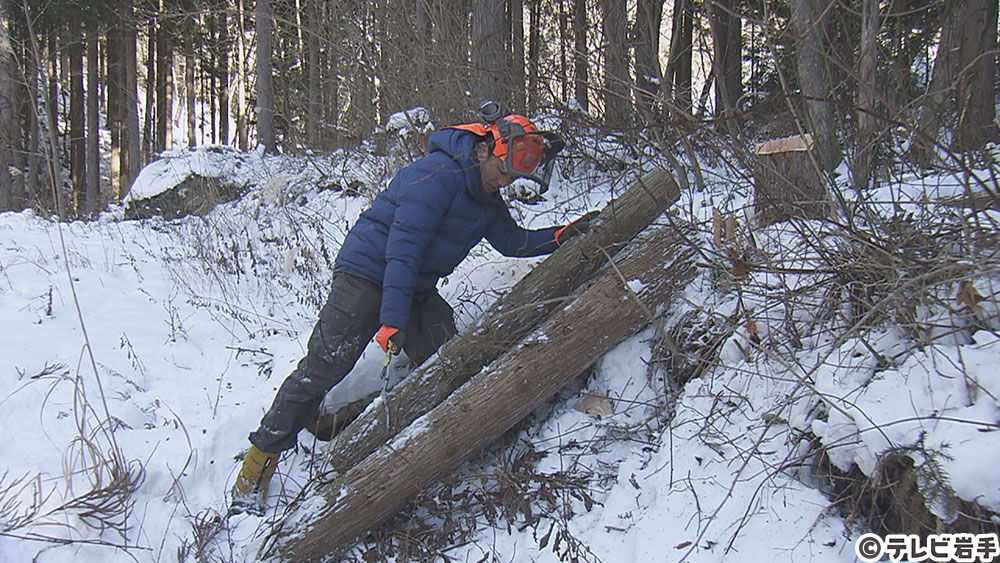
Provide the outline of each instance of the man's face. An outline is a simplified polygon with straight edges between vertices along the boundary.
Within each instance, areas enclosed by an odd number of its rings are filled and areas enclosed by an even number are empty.
[[[489,149],[488,143],[479,143],[477,150],[477,154],[480,164],[481,182],[483,187],[486,192],[492,194],[496,193],[503,187],[508,185],[514,180],[514,176],[505,173],[504,168],[503,161],[492,153]]]

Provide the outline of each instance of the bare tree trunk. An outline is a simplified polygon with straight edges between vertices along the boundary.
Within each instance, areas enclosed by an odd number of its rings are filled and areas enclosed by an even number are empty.
[[[341,82],[338,64],[339,58],[339,49],[326,49],[322,57],[320,80],[321,84],[327,84],[332,86],[323,88],[321,94],[322,116],[323,122],[331,125],[320,132],[321,141],[324,147],[339,146],[340,138],[340,105],[339,89]],[[324,21],[336,21],[336,17],[332,11],[338,7],[337,4],[321,3]],[[324,41],[329,43],[330,32],[324,28]],[[432,95],[430,102],[431,107],[435,107],[435,99]]]
[[[33,54],[26,55],[27,97],[25,101],[27,156],[27,172],[25,181],[24,206],[30,206],[33,201],[44,201],[44,195],[40,193],[42,184],[40,180],[41,167],[40,158],[40,124],[38,118],[39,82],[38,75],[39,65],[44,65],[44,61],[36,59]]]
[[[154,107],[157,101],[154,95],[158,90],[156,72],[156,24],[154,18],[150,18],[147,27],[147,48],[146,73],[147,81],[145,91],[145,102],[142,147],[143,153],[141,161],[146,162],[150,160],[155,149],[155,116]]]
[[[715,75],[715,116],[724,120],[729,134],[736,136],[739,128],[732,120],[737,110],[737,103],[742,94],[742,29],[740,17],[734,11],[734,2],[730,0],[713,0],[711,4],[711,24],[713,40],[713,66],[716,70]]]
[[[429,0],[413,0],[415,32],[417,44],[417,87],[418,99],[431,94],[430,84],[431,80],[430,71],[430,55],[432,51],[432,21],[430,11]],[[431,109],[427,101],[422,101],[427,108]]]
[[[124,34],[123,27],[127,24],[121,20],[113,24],[107,34],[107,40],[105,54],[107,61],[105,68],[107,72],[107,98],[106,125],[110,134],[109,185],[109,201],[118,201],[122,190],[123,139],[124,81]]]
[[[184,71],[185,93],[188,135],[188,146],[194,148],[197,144],[197,124],[195,110],[196,106],[195,71],[196,60],[193,39],[194,29],[192,15],[186,15],[183,26],[185,30],[184,37],[184,47],[185,67]]]
[[[815,139],[821,166],[828,171],[835,169],[842,159],[842,153],[836,134],[833,106],[829,100],[833,89],[828,79],[824,32],[823,10],[826,5],[825,0],[795,0],[792,9],[792,21],[796,36],[796,54],[799,82],[806,101],[808,120],[807,127]]]
[[[58,126],[60,112],[59,55],[59,42],[56,34],[50,34],[48,38],[48,109],[46,116],[48,130],[54,132],[59,131]],[[60,217],[65,217],[66,210],[65,197],[58,193],[61,189],[60,182],[58,177],[53,178],[53,166],[46,166],[47,181],[43,184],[50,186],[56,186],[55,194],[50,190],[45,190],[53,199],[50,203]],[[60,163],[60,154],[61,148],[57,142],[47,143],[51,152],[48,156],[48,160],[53,163]]]
[[[343,123],[346,127],[348,134],[343,140],[353,147],[358,146],[363,138],[371,132],[376,123],[376,94],[374,81],[377,64],[372,57],[376,54],[367,30],[359,29],[353,32],[362,35],[358,40],[361,47],[360,56],[355,55],[357,62],[347,64],[343,67],[348,77],[347,82],[350,89],[350,98],[351,102],[344,113]],[[355,15],[362,22],[367,22],[371,16],[372,6],[366,2],[361,2]]]
[[[692,70],[694,11],[690,0],[676,0],[673,7],[672,20],[672,32],[670,48],[668,55],[667,69],[664,78],[664,98],[672,102],[674,106],[688,116],[692,111],[693,98],[692,79]]]
[[[72,96],[71,85],[72,73],[71,54],[73,50],[69,45],[74,41],[70,40],[60,44],[62,48],[56,57],[60,59],[59,64],[60,102],[62,113],[57,115],[57,123],[60,123],[59,118],[65,119],[64,123],[70,123],[69,127],[71,128],[71,104]],[[61,149],[66,155],[70,155],[71,147],[71,143],[73,138],[71,134],[59,135],[58,141],[62,143]],[[82,54],[82,45],[80,51]]]
[[[663,2],[659,0],[639,0],[637,4],[637,14],[634,28],[635,44],[635,64],[636,72],[635,97],[637,113],[650,118],[654,111],[662,75],[659,60],[659,47],[660,27],[662,19]]]
[[[30,95],[32,78],[30,74],[32,56],[25,37],[26,33],[23,26],[16,21],[16,13],[9,18],[7,31],[10,46],[15,54],[12,67],[15,74],[11,76],[13,92],[11,101],[14,105],[11,126],[13,130],[9,142],[14,149],[10,166],[7,171],[12,177],[10,209],[19,211],[29,206],[31,201],[29,187],[29,143],[32,133],[31,128],[35,121],[35,109],[38,95]],[[3,9],[3,0],[0,0],[0,14]],[[0,29],[5,25],[0,20]],[[0,172],[0,180],[4,174]],[[0,140],[0,146],[5,141]]]
[[[0,212],[12,209],[14,202],[14,176],[9,172],[14,160],[14,152],[21,149],[15,141],[21,138],[16,119],[20,113],[15,97],[14,87],[15,81],[15,69],[13,51],[9,32],[8,7],[7,0],[0,0]]]
[[[857,97],[858,112],[855,145],[854,184],[857,189],[868,188],[872,178],[873,158],[877,143],[874,113],[877,87],[875,74],[878,60],[877,40],[881,21],[880,22],[879,0],[863,0],[859,74]]]
[[[472,0],[431,0],[433,8],[433,37],[436,48],[433,52],[435,59],[431,64],[442,71],[435,75],[431,97],[432,113],[446,123],[455,123],[467,118],[467,108],[471,105],[479,103],[474,98],[479,95],[478,69],[474,57],[471,66],[469,56],[471,28],[468,22]],[[466,93],[471,92],[472,101]],[[473,50],[479,49],[478,44]]]
[[[477,85],[475,93],[478,99],[495,99],[509,105],[510,99],[506,73],[507,61],[504,28],[505,0],[475,0],[472,16],[472,59]]]
[[[541,93],[540,76],[540,55],[541,27],[539,23],[541,0],[528,0],[530,24],[529,30],[528,69],[528,80],[526,106],[528,114],[534,113],[540,106]],[[560,41],[560,49],[563,56],[565,55],[564,41]],[[561,74],[565,78],[566,72],[564,63]],[[562,8],[560,8],[560,17],[562,14]]]
[[[458,467],[468,457],[488,446],[608,351],[655,320],[648,313],[667,307],[694,275],[695,251],[685,242],[688,237],[672,228],[654,228],[629,245],[616,269],[606,269],[600,277],[568,305],[551,315],[539,328],[510,349],[421,419],[420,423],[384,445],[353,468],[319,490],[326,502],[318,509],[305,507],[291,513],[288,528],[280,531],[286,539],[276,550],[283,560],[310,561],[323,559],[345,547],[350,541],[398,512],[415,496]],[[645,286],[637,296],[629,290],[625,280],[642,279]]]
[[[124,68],[123,77],[124,83],[122,99],[123,136],[122,145],[122,188],[120,193],[116,195],[116,201],[128,193],[140,169],[142,162],[138,109],[138,76],[137,31],[131,0],[122,0],[122,10],[124,21],[123,48]]]
[[[558,2],[558,9],[559,33],[559,70],[558,74],[559,84],[559,95],[560,99],[566,100],[570,98],[570,87],[569,46],[571,41],[569,15],[569,9],[566,2]],[[533,25],[533,33],[540,33],[539,25]],[[535,2],[540,4],[541,0]]]
[[[211,71],[202,73],[201,87],[203,94],[203,99],[201,117],[201,126],[203,133],[207,122],[209,131],[208,143],[219,144],[218,123],[217,118],[221,111],[218,103],[222,88],[220,86],[220,60],[224,51],[220,46],[219,36],[220,32],[218,22],[223,17],[221,13],[207,14],[208,34],[208,67]],[[205,108],[204,97],[207,97],[208,109]]]
[[[87,210],[86,198],[88,193],[86,169],[87,165],[86,152],[87,148],[84,73],[84,42],[85,32],[82,22],[72,22],[70,26],[71,38],[68,48],[70,83],[70,151],[72,194],[72,212],[77,215],[85,214]]]
[[[229,31],[229,20],[227,12],[221,12],[219,16],[219,44],[216,49],[218,60],[217,76],[218,84],[218,142],[224,145],[230,142],[229,122],[230,118],[230,88],[231,82],[229,62],[230,58],[231,42]]]
[[[156,151],[171,150],[173,143],[173,101],[174,95],[173,72],[173,31],[174,27],[168,15],[159,19],[159,28],[157,32],[156,59],[156,108],[157,138]],[[161,14],[167,5],[161,0]]]
[[[248,123],[248,112],[246,91],[247,87],[246,79],[247,73],[247,48],[244,30],[245,13],[244,0],[237,0],[237,36],[238,40],[236,80],[237,103],[236,113],[237,145],[240,150],[247,150],[249,146]]]
[[[99,106],[100,92],[98,44],[99,36],[95,24],[91,23],[94,29],[87,30],[87,85],[86,108],[86,206],[85,211],[88,216],[95,216],[101,209],[99,161],[100,163],[99,140]]]
[[[525,68],[524,14],[524,7],[523,0],[509,0],[510,21],[511,29],[510,50],[511,54],[510,59],[510,85],[512,92],[511,101],[518,112],[524,112],[526,107]]]
[[[256,109],[257,117],[258,141],[263,146],[266,153],[276,153],[276,144],[273,123],[274,102],[272,76],[272,17],[270,0],[257,0],[255,15],[256,19],[257,43],[256,55],[257,75],[257,105]]]
[[[627,19],[627,4],[619,0],[600,0],[603,17],[604,51],[604,111],[605,123],[613,127],[628,128],[632,123],[632,116],[630,95],[631,85],[628,51],[626,43]]]
[[[958,123],[953,140],[953,149],[960,151],[981,148],[990,140],[998,138],[994,103],[996,72],[997,28],[997,4],[995,0],[964,0],[946,3],[937,55],[934,64],[932,77],[921,110],[918,129],[922,136],[915,141],[913,155],[921,165],[929,165],[934,153],[934,144],[938,139],[943,124],[947,118],[956,117]]]
[[[586,0],[574,0],[573,26],[574,36],[574,90],[575,98],[582,111],[587,112],[589,108],[589,51],[587,43],[587,31],[589,26]]]
[[[318,0],[307,0],[308,20],[307,38],[308,52],[307,58],[308,72],[308,92],[306,118],[306,138],[308,147],[316,148],[320,147],[320,124],[322,117],[322,108],[320,98],[320,45],[319,36],[322,25]],[[423,6],[423,0],[417,0],[418,6]],[[427,54],[421,51],[423,57]]]
[[[996,0],[976,0],[969,2],[971,12],[964,30],[962,42],[962,69],[959,75],[957,93],[959,119],[954,148],[959,151],[964,151],[984,148],[989,142],[1000,140],[1000,131],[996,122],[996,88],[998,53],[998,4]]]
[[[392,428],[387,427],[383,410],[365,412],[331,441],[331,466],[338,471],[349,469],[385,442],[388,438],[436,405],[483,367],[496,359],[503,350],[495,344],[499,342],[516,342],[525,336],[550,312],[562,304],[561,299],[569,295],[607,262],[602,248],[611,255],[680,198],[677,183],[664,170],[655,170],[641,178],[627,191],[605,207],[590,233],[570,240],[531,272],[489,310],[476,325],[444,345],[437,357],[429,361],[387,394],[384,403],[392,414]]]

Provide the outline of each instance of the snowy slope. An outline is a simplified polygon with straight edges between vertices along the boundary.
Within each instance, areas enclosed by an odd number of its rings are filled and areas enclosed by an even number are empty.
[[[370,190],[353,197],[330,187],[358,183],[374,190],[397,163],[338,155],[297,159],[204,150],[173,153],[145,170],[135,193],[154,194],[191,172],[214,170],[252,189],[246,198],[220,207],[202,219],[123,221],[120,209],[90,223],[57,224],[28,212],[0,214],[0,314],[6,329],[0,344],[0,426],[9,430],[0,447],[4,468],[0,494],[0,561],[172,561],[205,550],[216,560],[249,560],[262,541],[270,518],[242,517],[204,546],[193,529],[207,529],[224,506],[247,438],[301,353],[329,281],[331,263],[344,234],[373,195]],[[836,340],[819,330],[795,351],[748,353],[750,339],[779,342],[784,325],[767,292],[809,286],[808,275],[755,275],[746,284],[759,290],[740,296],[716,282],[705,270],[664,322],[695,308],[710,309],[720,318],[748,310],[756,322],[754,335],[742,324],[722,347],[721,364],[679,389],[672,417],[662,413],[667,374],[649,367],[657,335],[648,329],[601,359],[585,390],[608,398],[615,413],[600,420],[575,408],[577,391],[539,417],[523,434],[542,454],[537,471],[587,470],[596,476],[587,500],[578,499],[566,521],[566,534],[580,540],[581,559],[611,562],[745,560],[854,561],[853,532],[820,495],[800,462],[810,431],[832,448],[837,465],[858,464],[865,471],[884,450],[919,441],[950,453],[944,468],[958,496],[1000,509],[1000,477],[989,469],[1000,464],[998,416],[1000,340],[987,332],[899,355],[897,364],[877,369],[859,338]],[[441,288],[464,327],[538,261],[505,259],[482,245]],[[540,206],[514,205],[523,225],[538,227],[561,223],[607,201],[623,185],[578,169],[574,178],[556,183]],[[568,543],[540,539],[550,522],[534,528],[515,525],[483,529],[474,543],[450,550],[448,556],[474,561],[488,554],[505,561],[556,561]],[[296,494],[317,467],[311,435],[301,434],[304,446],[283,458],[271,500],[277,507]],[[128,513],[90,514],[61,506],[99,484],[128,487],[123,472],[135,477]],[[373,344],[331,401],[336,403],[380,387],[377,348]],[[780,226],[759,235],[764,249],[801,248],[804,262],[811,260],[805,238]],[[677,205],[702,223],[712,216],[707,194],[694,193]],[[902,337],[887,329],[873,347],[882,351],[907,350]],[[994,313],[987,271],[975,279],[987,316]],[[924,189],[928,182],[915,180],[902,191]],[[822,406],[849,399],[850,406],[839,409]],[[927,318],[948,316],[930,306]],[[868,432],[876,422],[889,432]],[[707,226],[701,244],[712,245]]]

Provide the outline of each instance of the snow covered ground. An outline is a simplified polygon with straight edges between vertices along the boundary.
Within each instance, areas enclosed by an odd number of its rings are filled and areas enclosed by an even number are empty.
[[[248,195],[199,219],[124,221],[120,208],[93,222],[61,224],[28,212],[0,214],[0,358],[0,428],[4,428],[0,490],[0,561],[176,561],[207,553],[209,560],[252,560],[272,518],[241,517],[207,543],[197,536],[225,506],[242,450],[281,381],[299,358],[329,282],[330,266],[344,234],[373,194],[348,195],[337,187],[378,186],[397,163],[339,153],[294,159],[203,149],[176,152],[145,169],[135,193],[151,195],[193,172],[223,176],[251,187]],[[574,537],[580,559],[610,562],[760,560],[791,561],[853,561],[856,535],[815,486],[802,459],[814,434],[830,449],[833,463],[845,470],[855,463],[868,474],[885,451],[912,446],[918,464],[926,451],[946,453],[936,459],[956,496],[1000,512],[1000,382],[995,281],[996,269],[974,263],[960,276],[937,285],[943,293],[915,308],[922,321],[948,335],[918,349],[893,325],[870,331],[831,330],[841,317],[822,317],[823,295],[808,289],[823,273],[751,273],[740,291],[704,270],[663,322],[668,326],[685,311],[710,309],[715,318],[743,318],[721,349],[720,364],[677,391],[676,408],[667,417],[660,408],[669,387],[662,368],[650,368],[657,336],[650,328],[601,358],[585,388],[551,407],[521,434],[543,453],[536,471],[562,471],[577,467],[602,475],[563,523],[483,528],[472,543],[446,552],[457,560],[557,561]],[[481,245],[441,287],[464,327],[538,260],[510,260]],[[570,179],[557,182],[540,205],[514,205],[516,216],[529,228],[559,224],[603,204],[626,183],[580,168]],[[764,256],[795,255],[801,271],[820,262],[811,241],[823,232],[778,225],[754,234]],[[304,432],[303,447],[282,459],[271,499],[277,506],[296,494],[313,472],[316,446]],[[344,401],[377,388],[378,350],[374,343],[330,402]],[[981,330],[951,331],[959,308],[953,297],[960,281],[969,281],[983,299],[977,303]],[[711,253],[711,202],[725,200],[720,194],[692,192],[676,206],[704,227],[700,243]],[[946,178],[898,183],[884,201],[923,197],[927,189],[956,191],[955,182]],[[604,397],[614,413],[599,419],[575,407],[585,392]],[[132,505],[125,515],[106,509],[101,497],[80,495],[107,486]],[[814,295],[789,316],[777,306],[783,295]],[[639,439],[622,431],[640,424],[648,430]],[[942,499],[935,512],[947,519],[951,505]],[[794,347],[786,330],[802,329]]]

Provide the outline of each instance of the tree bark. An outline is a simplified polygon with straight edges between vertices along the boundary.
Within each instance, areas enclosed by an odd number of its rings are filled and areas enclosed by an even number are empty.
[[[360,2],[356,5],[353,17],[358,19],[352,24],[352,32],[356,35],[350,40],[357,45],[353,54],[356,63],[344,65],[343,69],[347,77],[350,93],[350,102],[345,112],[343,121],[348,131],[348,141],[351,147],[359,146],[363,138],[370,134],[376,124],[376,91],[374,81],[374,73],[377,66],[376,51],[373,47],[373,38],[369,37],[365,26],[374,8],[367,2]]]
[[[558,310],[540,326],[409,428],[344,474],[319,489],[325,502],[318,510],[305,508],[293,511],[285,523],[293,523],[278,533],[287,540],[279,544],[276,551],[284,560],[309,561],[327,558],[359,535],[386,520],[470,456],[490,444],[606,353],[653,321],[649,312],[665,309],[693,277],[696,252],[685,242],[688,236],[674,228],[653,227],[629,246],[615,269],[608,269],[567,306]],[[629,289],[628,280],[640,280],[643,285],[636,295]]]
[[[587,112],[589,108],[589,50],[587,44],[588,17],[586,0],[574,0],[573,24],[574,42],[574,50],[573,54],[574,64],[574,92],[576,100],[583,112]]]
[[[627,19],[627,4],[619,0],[601,0],[601,10],[603,15],[604,53],[604,87],[605,123],[616,128],[630,128],[632,124],[631,100],[629,93],[631,89],[628,50],[626,43]]]
[[[208,64],[209,72],[202,74],[202,91],[208,102],[208,108],[206,112],[204,100],[202,106],[202,130],[207,122],[209,126],[209,142],[213,144],[220,144],[217,118],[222,112],[218,102],[222,92],[220,74],[220,60],[224,51],[221,47],[219,24],[223,14],[207,14],[209,44],[208,51]]]
[[[737,111],[737,103],[742,94],[742,28],[740,16],[734,12],[734,2],[730,0],[713,0],[711,4],[711,24],[713,40],[713,63],[715,70],[715,95],[716,99],[715,118],[725,120],[727,130],[735,136],[739,129],[733,119]]]
[[[873,158],[877,141],[874,112],[877,86],[875,78],[878,56],[877,41],[880,24],[879,0],[863,0],[862,15],[862,24],[859,69],[859,77],[857,91],[857,126],[855,142],[854,184],[857,189],[864,189],[868,187],[873,175]]]
[[[274,104],[272,74],[272,17],[270,0],[257,0],[255,15],[256,19],[257,43],[256,55],[257,75],[257,107],[256,105],[258,142],[263,146],[265,153],[276,153],[276,144],[273,123]]]
[[[105,53],[107,61],[106,65],[107,99],[106,125],[110,134],[109,177],[109,200],[118,202],[122,189],[123,140],[124,78],[124,57],[123,26],[128,25],[121,20],[113,24],[108,32]]]
[[[224,12],[219,14],[218,27],[219,39],[216,53],[218,64],[217,72],[218,98],[218,143],[225,145],[230,142],[229,122],[230,118],[230,90],[231,84],[229,63],[232,46],[229,31],[229,16]]]
[[[128,193],[140,169],[142,162],[138,109],[138,74],[137,31],[132,0],[122,0],[124,29],[122,46],[124,62],[122,105],[122,116],[123,120],[122,133],[122,158],[121,169],[123,178],[120,193],[116,195],[116,201]]]
[[[559,41],[559,66],[560,72],[558,72],[559,86],[559,95],[561,99],[570,99],[570,77],[569,79],[570,68],[568,63],[569,57],[569,46],[571,39],[569,17],[569,9],[566,2],[558,2],[558,9]],[[537,33],[534,28],[538,28],[538,25],[533,25],[533,33]]]
[[[187,126],[188,146],[193,148],[197,145],[196,114],[195,66],[196,62],[195,51],[193,40],[194,31],[193,16],[189,14],[185,16],[183,27],[185,31],[183,42],[185,63],[184,78]]]
[[[796,37],[796,55],[799,83],[805,97],[808,117],[806,129],[814,135],[821,167],[829,172],[835,169],[842,159],[842,153],[836,134],[833,106],[829,100],[833,89],[827,76],[823,13],[826,3],[819,0],[795,0],[792,9],[792,21]]]
[[[918,130],[921,134],[914,146],[913,155],[920,165],[929,166],[934,154],[934,144],[938,141],[942,126],[948,117],[955,117],[958,123],[951,147],[959,151],[979,148],[998,136],[997,127],[995,123],[994,84],[996,78],[997,20],[997,4],[995,0],[964,0],[946,3],[939,43],[931,80],[920,113]]]
[[[159,152],[171,149],[173,144],[173,102],[174,94],[173,71],[173,55],[174,43],[173,32],[174,26],[171,22],[170,15],[162,16],[167,4],[161,0],[161,16],[158,23],[156,53],[156,146],[155,150]]]
[[[639,114],[651,118],[655,112],[657,96],[662,75],[659,60],[659,49],[660,25],[662,20],[663,4],[662,0],[639,0],[637,4],[637,15],[634,28],[635,44],[635,66],[636,70],[635,93],[636,109]]]
[[[39,156],[41,152],[40,139],[40,124],[38,119],[39,81],[38,77],[39,65],[44,65],[44,61],[29,54],[26,58],[27,96],[25,103],[25,115],[27,162],[27,168],[24,197],[21,207],[27,207],[34,201],[45,201],[41,189],[42,183],[40,179],[41,167],[41,161]]]
[[[517,342],[526,335],[580,285],[605,264],[607,255],[612,255],[679,199],[679,189],[675,181],[664,170],[656,170],[642,177],[630,189],[603,209],[590,233],[571,239],[514,286],[511,291],[490,308],[478,323],[444,345],[439,353],[389,392],[384,399],[392,416],[387,428],[383,409],[367,411],[335,437],[331,444],[331,467],[342,472],[358,463],[393,435],[432,408],[486,365],[496,359],[511,342]]]
[[[470,62],[468,54],[470,47],[470,29],[468,16],[473,2],[469,0],[432,0],[433,16],[434,58],[430,64],[438,71],[434,79],[430,98],[432,113],[444,123],[458,123],[468,118],[468,107],[477,105],[479,100],[469,99],[468,92],[475,96],[479,94],[479,88],[477,70]]]
[[[996,121],[996,106],[995,101],[998,54],[998,4],[996,0],[976,0],[968,2],[971,12],[963,30],[962,49],[963,65],[958,77],[957,99],[959,121],[954,146],[959,152],[984,148],[988,142],[1000,140],[1000,133]]]
[[[331,125],[320,130],[320,139],[324,147],[334,147],[339,146],[341,135],[341,104],[339,92],[342,81],[340,70],[340,50],[335,48],[327,48],[323,54],[320,71],[320,83],[331,85],[322,89],[321,95],[322,115],[323,123]],[[336,10],[340,8],[339,4],[322,2],[323,18],[325,22],[337,21]],[[324,41],[328,43],[334,43],[330,38],[330,34],[325,25],[324,30]],[[434,108],[435,99],[432,95],[430,102]]]
[[[155,149],[155,110],[156,99],[155,95],[157,91],[156,82],[156,28],[155,18],[150,17],[147,26],[147,58],[146,62],[147,82],[145,90],[145,103],[142,142],[142,159],[145,163],[150,160]]]
[[[312,148],[320,148],[320,124],[322,117],[320,94],[320,46],[319,35],[322,24],[319,16],[320,10],[317,4],[318,0],[307,0],[308,20],[307,38],[308,52],[307,56],[308,74],[308,87],[306,117],[306,135],[307,145]],[[423,5],[423,0],[417,0],[418,5]]]
[[[691,114],[693,101],[692,72],[694,12],[691,0],[678,0],[674,3],[672,17],[672,31],[670,47],[667,62],[667,67],[663,83],[665,89],[664,98],[670,102],[685,115]]]
[[[101,209],[99,164],[100,160],[99,143],[99,110],[100,90],[98,45],[99,35],[95,24],[91,22],[87,26],[86,51],[87,72],[86,125],[86,203],[85,213],[89,216],[95,216]]]
[[[477,83],[476,96],[480,99],[495,99],[508,107],[511,101],[506,69],[508,65],[504,32],[505,0],[475,0],[472,16],[472,60]]]
[[[72,211],[77,215],[86,213],[87,207],[86,199],[88,191],[86,169],[87,165],[86,154],[87,145],[86,132],[86,119],[84,85],[84,47],[85,31],[81,22],[70,23],[71,38],[68,48],[70,83],[70,151],[72,195]]]
[[[0,0],[0,212],[12,209],[14,201],[14,179],[10,172],[10,168],[14,161],[14,152],[20,148],[15,145],[15,139],[21,139],[17,125],[17,117],[20,113],[15,100],[14,85],[14,77],[15,73],[13,51],[8,30],[9,21],[6,16],[8,12],[7,0]]]
[[[535,113],[540,106],[541,95],[540,78],[540,57],[541,27],[539,23],[541,0],[528,0],[529,16],[530,21],[529,30],[529,45],[527,57],[528,77],[526,107],[529,115]],[[564,64],[562,73],[564,77],[566,73]],[[561,53],[565,52],[560,41]]]
[[[245,13],[244,0],[237,0],[237,23],[236,21],[238,43],[237,56],[237,69],[235,74],[236,88],[236,109],[237,145],[240,150],[247,150],[249,144],[246,90],[247,90],[247,48],[244,29]]]
[[[524,19],[524,0],[509,0],[511,34],[510,47],[510,87],[512,91],[512,103],[517,112],[521,113],[525,111],[526,105],[526,89]]]

